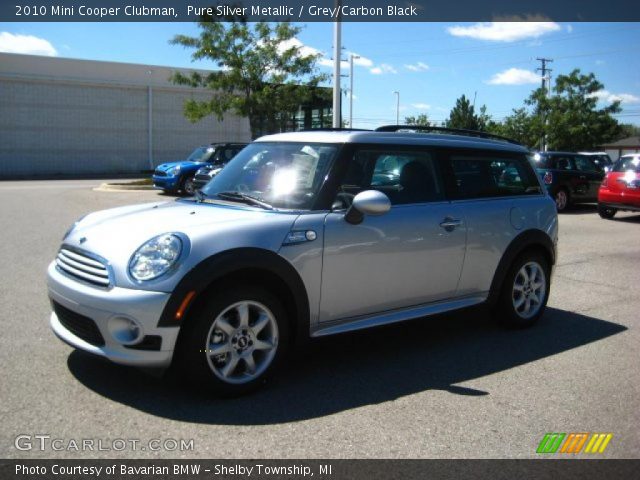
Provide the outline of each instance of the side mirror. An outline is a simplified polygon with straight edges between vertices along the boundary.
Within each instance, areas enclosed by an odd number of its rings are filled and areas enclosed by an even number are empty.
[[[354,197],[351,205],[347,211],[344,218],[347,222],[355,225],[361,223],[366,215],[378,216],[387,213],[391,207],[391,203],[388,197],[382,192],[375,190],[367,190],[358,194]]]

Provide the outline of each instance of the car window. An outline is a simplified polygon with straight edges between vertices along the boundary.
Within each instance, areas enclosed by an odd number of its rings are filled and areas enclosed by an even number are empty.
[[[310,209],[329,171],[337,150],[335,145],[296,143],[261,142],[248,145],[226,165],[201,191],[207,196],[215,199],[218,193],[235,192],[266,202],[277,208]]]
[[[568,155],[555,155],[551,158],[553,159],[552,164],[553,164],[552,168],[559,170],[575,170],[576,168],[574,162],[573,157]]]
[[[614,165],[612,169],[613,172],[621,172],[632,171],[640,174],[640,157],[621,157]]]
[[[519,159],[499,158],[493,158],[489,156],[478,156],[452,155],[450,161],[454,178],[453,186],[454,190],[453,197],[461,199],[508,196],[540,193],[540,186],[531,167],[526,158]]]
[[[386,194],[394,205],[430,202],[444,199],[443,188],[437,177],[433,158],[431,153],[427,151],[374,150],[362,149],[354,153],[340,187],[337,200],[344,208],[348,207],[353,196],[362,191],[371,189],[380,191]],[[334,204],[334,209],[340,207]]]
[[[586,157],[582,156],[575,156],[574,159],[577,170],[585,172],[597,172],[598,170],[592,160]]]

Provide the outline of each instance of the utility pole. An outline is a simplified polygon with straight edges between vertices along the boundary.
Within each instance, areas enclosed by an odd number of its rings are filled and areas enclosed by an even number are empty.
[[[333,119],[332,124],[333,128],[341,128],[341,90],[340,86],[341,74],[341,23],[339,15],[334,24],[334,38],[333,42],[334,50],[333,54],[334,60],[334,69],[333,78],[334,82],[333,89]],[[335,5],[339,8],[341,4],[341,0],[336,0]]]
[[[353,99],[354,69],[354,59],[361,58],[358,55],[350,54],[350,97],[349,120],[349,128],[353,128]]]
[[[539,57],[535,59],[541,62],[541,67],[536,69],[536,70],[541,72],[541,80],[542,84],[541,86],[547,98],[549,91],[547,85],[547,79],[549,79],[549,85],[550,83],[550,73],[552,69],[547,68],[547,62],[551,63],[554,59],[541,58]],[[546,134],[544,132],[540,140],[540,151],[547,151]],[[543,121],[543,125],[546,131],[546,121],[547,121],[545,113],[541,111]]]

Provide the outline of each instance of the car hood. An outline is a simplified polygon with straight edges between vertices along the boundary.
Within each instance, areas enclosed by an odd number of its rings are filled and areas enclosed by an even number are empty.
[[[119,258],[128,257],[141,245],[153,237],[164,233],[175,232],[183,233],[193,241],[204,237],[209,238],[219,232],[228,232],[232,235],[236,231],[248,228],[260,232],[260,226],[265,226],[271,223],[283,223],[287,229],[297,216],[290,214],[232,205],[201,204],[190,201],[174,201],[122,207],[92,213],[81,220],[65,240],[65,244],[86,250],[101,256],[110,261]],[[284,237],[278,237],[279,244]],[[231,243],[227,237],[227,244]]]
[[[191,167],[201,166],[204,164],[195,162],[182,160],[182,161],[169,162],[161,164],[156,167],[156,170],[159,170],[165,172],[174,167],[179,166],[182,168]]]

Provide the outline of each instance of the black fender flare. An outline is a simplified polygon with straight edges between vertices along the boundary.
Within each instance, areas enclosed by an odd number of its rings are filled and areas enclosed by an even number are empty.
[[[495,271],[487,300],[487,304],[494,305],[497,301],[500,295],[505,277],[513,261],[524,251],[530,248],[539,248],[545,252],[549,260],[550,267],[554,266],[556,259],[556,249],[554,244],[550,238],[545,232],[535,229],[531,229],[520,233],[513,239],[505,251]]]
[[[180,326],[188,316],[189,309],[197,300],[200,294],[209,288],[211,284],[227,276],[247,270],[260,270],[278,277],[289,291],[295,317],[290,319],[293,327],[298,337],[308,337],[310,329],[310,313],[308,297],[304,284],[298,273],[293,266],[282,257],[272,251],[258,248],[238,248],[219,253],[205,259],[189,271],[180,281],[173,291],[163,311],[157,327],[173,327]],[[184,312],[181,319],[176,319],[175,315],[187,295],[191,291],[195,292],[194,298]]]

